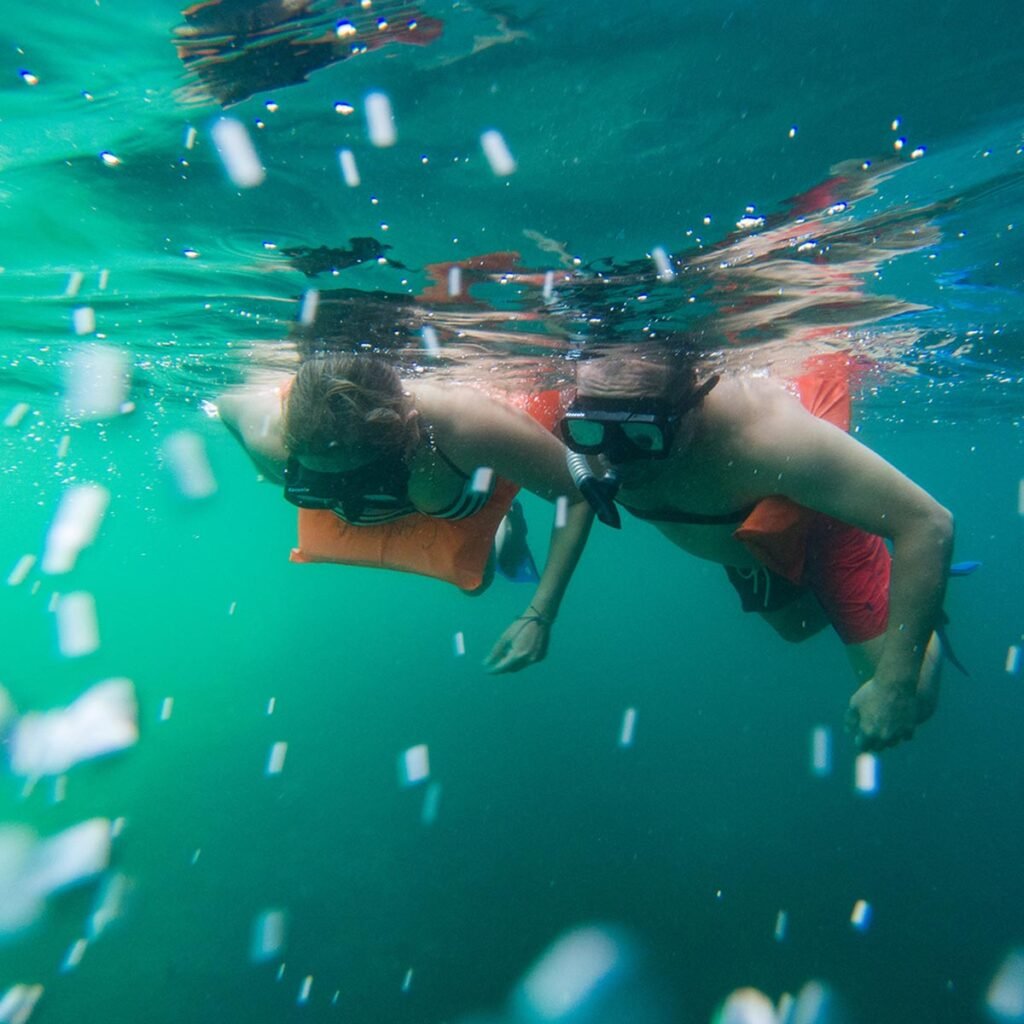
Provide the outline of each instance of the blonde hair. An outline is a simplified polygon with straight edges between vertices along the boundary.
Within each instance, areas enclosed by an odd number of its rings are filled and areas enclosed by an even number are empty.
[[[288,393],[284,421],[285,444],[292,455],[322,455],[339,446],[351,449],[364,449],[375,455],[402,454],[409,440],[409,399],[394,368],[378,357],[367,354],[344,354],[309,359],[301,365]]]

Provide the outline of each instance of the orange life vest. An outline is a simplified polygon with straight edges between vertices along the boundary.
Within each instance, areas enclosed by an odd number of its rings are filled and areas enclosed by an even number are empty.
[[[819,514],[782,496],[771,496],[760,501],[734,533],[763,565],[794,583],[800,583],[804,573],[807,536],[812,520]],[[863,370],[863,363],[844,354],[836,353],[811,357],[805,364],[805,372],[792,381],[802,404],[812,414],[848,432],[851,422],[850,382]]]
[[[298,544],[291,552],[290,561],[302,563],[323,562],[382,568],[419,574],[449,582],[464,590],[473,590],[480,586],[498,527],[519,489],[518,485],[498,477],[491,497],[480,511],[466,519],[451,521],[415,513],[389,523],[369,526],[347,524],[329,510],[300,509],[298,515]],[[560,391],[550,390],[509,400],[547,429],[553,429],[563,406]]]

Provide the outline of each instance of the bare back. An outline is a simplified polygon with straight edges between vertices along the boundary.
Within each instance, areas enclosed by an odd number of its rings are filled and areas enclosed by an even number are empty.
[[[760,499],[782,494],[816,509],[821,506],[801,490],[802,500],[791,493],[791,481],[786,472],[796,452],[836,435],[855,448],[868,452],[840,430],[815,418],[803,408],[798,398],[780,384],[765,380],[724,380],[707,396],[702,405],[683,420],[669,459],[626,470],[620,496],[623,505],[644,512],[668,511],[699,516],[720,516],[733,521],[716,524],[676,522],[651,518],[652,523],[673,543],[698,557],[744,569],[757,563],[747,548],[732,535],[744,516]]]

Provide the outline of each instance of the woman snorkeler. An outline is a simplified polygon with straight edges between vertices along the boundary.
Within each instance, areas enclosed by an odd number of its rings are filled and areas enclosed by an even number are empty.
[[[307,358],[286,388],[228,393],[217,401],[219,416],[268,479],[284,486],[285,497],[302,509],[326,510],[356,529],[381,527],[417,516],[471,525],[490,500],[499,477],[548,500],[567,498],[566,522],[553,530],[547,562],[526,611],[503,632],[484,663],[492,673],[517,671],[544,658],[558,609],[589,533],[593,515],[568,474],[563,445],[530,415],[473,388],[401,379],[393,367],[379,356],[360,353]]]

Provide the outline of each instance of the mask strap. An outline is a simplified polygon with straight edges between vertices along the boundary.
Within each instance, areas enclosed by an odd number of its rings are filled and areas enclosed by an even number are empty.
[[[710,391],[716,386],[720,379],[720,375],[714,374],[701,385],[696,390],[680,407],[678,415],[681,416],[688,412],[699,405]]]

